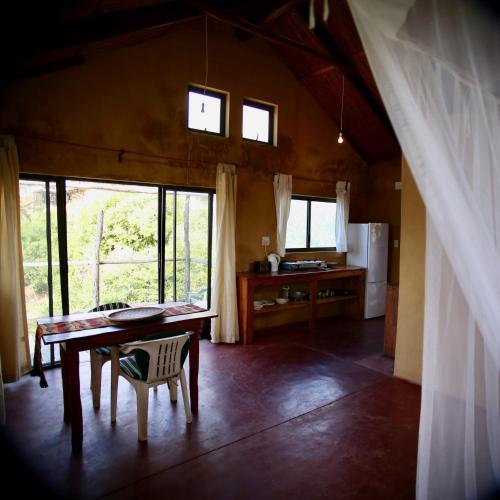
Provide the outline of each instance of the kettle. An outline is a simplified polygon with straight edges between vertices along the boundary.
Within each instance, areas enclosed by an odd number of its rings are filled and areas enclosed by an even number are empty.
[[[271,272],[275,272],[278,271],[278,266],[280,262],[281,259],[279,255],[274,253],[272,253],[267,256],[267,258],[268,260],[271,265]]]

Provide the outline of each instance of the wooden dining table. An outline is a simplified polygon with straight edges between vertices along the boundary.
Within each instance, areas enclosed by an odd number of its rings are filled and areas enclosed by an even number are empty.
[[[60,333],[54,333],[46,334],[41,337],[45,345],[54,345],[59,344],[60,350],[63,389],[64,409],[64,420],[72,425],[72,452],[78,452],[82,449],[83,437],[83,419],[80,393],[79,354],[82,351],[139,340],[149,333],[159,332],[186,331],[193,331],[197,333],[191,336],[189,355],[189,386],[192,412],[196,413],[198,409],[199,334],[207,329],[207,322],[217,316],[208,310],[186,314],[165,316],[146,321],[141,321],[114,323],[104,326]],[[66,322],[77,322],[90,320],[104,316],[104,312],[92,312],[45,318],[38,320],[38,326]],[[160,307],[168,308],[169,304],[159,304]]]

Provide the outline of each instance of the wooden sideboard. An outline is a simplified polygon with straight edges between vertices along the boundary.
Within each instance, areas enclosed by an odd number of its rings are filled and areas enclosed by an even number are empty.
[[[313,329],[316,322],[319,305],[337,302],[342,302],[345,314],[358,319],[363,319],[366,269],[360,267],[339,265],[334,268],[330,268],[323,270],[285,271],[262,273],[237,273],[239,326],[240,338],[245,345],[253,343],[254,323],[254,317],[267,314],[301,308],[309,308],[309,328]],[[255,292],[265,288],[278,287],[288,285],[295,287],[308,287],[309,299],[300,301],[290,301],[284,305],[277,304],[266,306],[258,310],[254,309]],[[318,293],[327,288],[335,288],[341,279],[339,288],[348,289],[350,295],[340,295],[318,298]]]

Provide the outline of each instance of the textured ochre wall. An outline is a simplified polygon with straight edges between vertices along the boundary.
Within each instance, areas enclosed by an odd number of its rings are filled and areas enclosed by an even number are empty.
[[[381,162],[371,165],[369,171],[369,175],[371,190],[371,204],[369,200],[366,206],[367,212],[365,218],[371,222],[384,222],[389,223],[389,244],[388,267],[388,280],[392,283],[399,283],[400,250],[399,245],[401,234],[400,236],[401,220],[401,191],[395,188],[395,183],[401,180],[401,158],[397,158],[392,161]],[[396,248],[394,243],[395,239],[398,243]]]
[[[403,158],[402,175],[401,223],[401,243],[400,266],[399,297],[395,361],[395,376],[417,383],[421,383],[423,342],[424,300],[425,293],[424,282],[425,269],[426,219],[425,208],[411,173],[405,160]]]
[[[338,129],[305,89],[276,57],[271,47],[255,37],[243,42],[235,38],[233,28],[209,21],[209,51],[208,86],[229,92],[229,137],[223,138],[189,132],[186,127],[186,92],[188,83],[203,84],[205,76],[203,22],[198,20],[173,27],[162,37],[127,47],[90,54],[82,65],[32,78],[14,81],[0,91],[0,132],[15,135],[19,150],[21,170],[25,172],[79,177],[93,179],[123,180],[177,185],[214,187],[216,162],[237,164],[238,182],[236,249],[238,271],[248,271],[252,262],[264,258],[261,236],[271,236],[270,252],[275,249],[275,212],[272,183],[274,171],[293,174],[294,194],[335,197],[335,181],[347,179],[352,182],[350,214],[353,221],[381,220],[395,224],[394,211],[399,212],[399,200],[390,187],[396,175],[393,164],[367,165],[350,146],[348,139],[341,145],[337,144]],[[241,137],[241,106],[243,98],[254,98],[278,105],[278,147],[245,142]],[[160,155],[173,159],[167,160],[126,153],[120,163],[115,152],[75,146],[71,144],[90,145],[113,149]],[[344,262],[344,255],[330,252],[294,254],[290,258],[319,258],[329,261]],[[284,319],[306,319],[299,314]],[[276,317],[273,321],[282,322],[284,318]]]
[[[18,143],[22,171],[89,178],[113,179],[181,185],[214,187],[215,183],[215,166],[217,162],[235,163],[238,171],[237,230],[237,270],[247,270],[252,262],[263,257],[261,235],[271,236],[271,251],[275,248],[275,213],[272,183],[273,173],[277,171],[324,181],[294,180],[294,193],[321,196],[335,196],[335,181],[348,178],[353,184],[351,213],[360,212],[368,191],[368,167],[346,141],[342,146],[336,143],[337,128],[314,100],[276,57],[268,45],[256,38],[243,42],[237,40],[232,29],[211,21],[209,27],[209,54],[208,85],[230,93],[229,138],[222,138],[186,131],[186,91],[188,83],[203,83],[205,73],[203,23],[198,20],[171,29],[165,36],[136,45],[90,55],[83,65],[28,79],[13,81],[0,95],[0,132],[14,134]],[[241,137],[241,102],[247,96],[278,105],[278,147],[245,142]],[[116,153],[42,141],[39,138],[161,155],[184,160],[157,160],[125,153],[122,163],[118,163]],[[342,259],[341,255],[329,254],[327,260]],[[213,162],[208,165],[197,164],[196,160]]]

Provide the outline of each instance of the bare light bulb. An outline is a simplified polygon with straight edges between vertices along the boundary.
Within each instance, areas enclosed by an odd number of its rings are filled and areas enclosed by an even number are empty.
[[[342,134],[342,132],[339,132],[338,141],[339,144],[342,144],[344,140]]]

